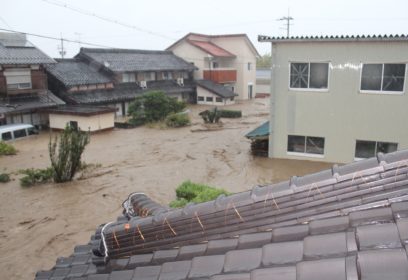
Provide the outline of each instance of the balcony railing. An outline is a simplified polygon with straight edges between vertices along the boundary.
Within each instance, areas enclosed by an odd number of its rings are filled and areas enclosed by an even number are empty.
[[[203,74],[204,79],[209,80],[211,80],[217,83],[225,83],[236,82],[237,78],[237,72],[235,69],[231,68],[216,68],[214,69],[204,69]]]

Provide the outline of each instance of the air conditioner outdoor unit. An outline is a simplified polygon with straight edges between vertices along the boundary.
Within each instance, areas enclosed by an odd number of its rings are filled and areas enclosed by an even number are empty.
[[[178,85],[183,86],[184,86],[184,79],[182,78],[178,78],[177,81]]]
[[[141,88],[147,88],[147,83],[144,79],[144,81],[140,81],[139,84]]]

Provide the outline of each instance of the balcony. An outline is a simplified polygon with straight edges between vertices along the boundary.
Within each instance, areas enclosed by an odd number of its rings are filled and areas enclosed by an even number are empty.
[[[36,93],[40,91],[45,90],[48,88],[47,82],[47,78],[46,74],[42,73],[32,73],[31,78],[31,84],[28,83],[28,84],[27,88],[19,88],[19,85],[14,88],[8,87],[7,84],[6,77],[2,76],[0,76],[0,95],[4,95],[3,96],[7,95],[9,96],[23,94],[29,94]]]
[[[237,78],[237,72],[235,69],[231,68],[217,68],[213,69],[204,69],[203,74],[204,79],[208,80],[212,80],[213,82],[220,83],[229,83],[236,82]]]

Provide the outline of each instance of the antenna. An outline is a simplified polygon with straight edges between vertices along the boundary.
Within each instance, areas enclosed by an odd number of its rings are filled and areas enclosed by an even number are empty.
[[[63,59],[66,53],[66,51],[64,49],[64,39],[62,38],[62,34],[61,32],[61,37],[60,42],[61,40],[61,45],[60,45],[57,47],[61,56],[62,60]]]
[[[286,24],[287,38],[291,37],[290,36],[290,24],[291,26],[290,21],[295,19],[291,17],[290,16],[289,7],[288,9],[288,15],[287,17],[283,17],[277,20],[281,21],[284,20],[286,21]]]

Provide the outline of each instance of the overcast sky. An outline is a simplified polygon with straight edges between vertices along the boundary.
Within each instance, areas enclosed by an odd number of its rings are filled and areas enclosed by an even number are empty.
[[[111,47],[124,48],[162,50],[189,32],[211,34],[246,33],[261,54],[269,52],[269,43],[257,43],[257,35],[286,36],[285,22],[277,20],[287,15],[290,8],[290,16],[294,18],[290,27],[290,35],[296,36],[317,35],[404,34],[408,34],[408,0],[344,0],[340,1],[320,0],[252,0],[248,1],[228,0],[209,0],[205,1],[185,0],[75,0],[0,0],[0,28],[55,37],[61,37]],[[52,57],[59,57],[58,48],[61,42],[29,36],[29,40]],[[78,53],[80,45],[76,43],[64,43],[67,53],[66,57],[71,57]],[[111,21],[102,21],[99,17],[107,18]]]

